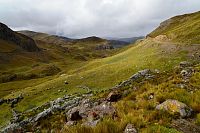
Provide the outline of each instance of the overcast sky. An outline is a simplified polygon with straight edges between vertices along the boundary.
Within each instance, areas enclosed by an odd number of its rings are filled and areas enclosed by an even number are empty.
[[[50,33],[51,34],[56,34],[74,38],[85,37],[89,36],[112,37],[130,37],[144,35],[148,34],[152,30],[159,25],[160,22],[166,19],[175,15],[186,13],[194,12],[200,10],[200,0],[0,0],[0,21],[6,24],[15,30],[30,30]]]

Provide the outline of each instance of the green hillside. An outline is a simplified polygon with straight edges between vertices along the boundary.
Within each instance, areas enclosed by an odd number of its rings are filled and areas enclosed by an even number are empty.
[[[200,21],[200,12],[196,12],[196,13],[182,15],[171,18],[161,23],[160,26],[147,36],[152,37],[154,37],[153,38],[159,35],[165,35],[170,39],[173,41],[183,43],[195,44],[199,44],[200,42]]]
[[[200,116],[199,86],[200,76],[199,72],[200,50],[198,29],[200,18],[199,12],[191,14],[178,16],[164,22],[158,28],[148,35],[146,39],[137,41],[136,43],[119,50],[98,50],[94,48],[99,44],[104,45],[106,41],[95,37],[81,39],[74,41],[66,41],[62,43],[49,42],[40,38],[35,39],[39,47],[46,50],[43,54],[47,55],[49,63],[42,63],[25,69],[27,73],[36,73],[40,75],[39,77],[22,80],[3,83],[0,84],[0,98],[7,99],[16,97],[22,94],[24,98],[13,107],[19,112],[23,112],[21,118],[22,120],[40,112],[34,111],[32,112],[29,110],[39,106],[48,106],[48,102],[57,98],[67,95],[71,96],[76,95],[81,96],[87,94],[93,94],[92,98],[96,100],[99,98],[105,98],[112,88],[126,80],[134,74],[141,70],[149,69],[160,72],[151,80],[146,80],[140,79],[129,84],[117,90],[123,97],[117,102],[110,103],[116,108],[116,120],[112,116],[102,118],[97,126],[93,127],[80,126],[83,121],[78,121],[76,126],[70,127],[66,126],[66,112],[61,111],[35,124],[44,132],[48,132],[52,127],[55,131],[73,132],[106,133],[115,132],[119,133],[123,131],[127,123],[133,123],[136,127],[138,131],[146,133],[151,132],[167,132],[178,133],[180,129],[172,125],[173,120],[179,120],[177,114],[170,114],[161,111],[155,110],[155,106],[169,99],[174,99],[184,103],[191,107],[194,111],[194,115],[184,119],[190,122],[194,127],[199,126]],[[5,103],[0,106],[2,108],[0,115],[0,127],[6,126],[12,117],[11,106]],[[187,67],[185,71],[189,71],[189,75],[187,80],[181,75],[182,71],[179,64],[183,61],[191,62],[191,67]],[[12,72],[21,72],[25,70],[22,67],[12,70]],[[154,95],[152,99],[148,99],[150,95]],[[42,74],[48,74],[43,77]],[[46,110],[42,108],[40,111]],[[32,128],[34,132],[34,124]],[[187,86],[185,90],[184,85]],[[64,49],[67,51],[62,51]]]
[[[27,36],[27,38],[32,37],[37,45],[40,49],[40,51],[32,52],[27,51],[23,49],[18,45],[13,42],[0,37],[0,63],[1,61],[0,68],[1,72],[0,73],[0,83],[4,83],[12,81],[28,80],[33,79],[40,78],[48,76],[56,75],[57,73],[62,72],[68,71],[73,68],[79,67],[79,66],[84,64],[91,60],[99,58],[104,58],[111,55],[115,54],[118,50],[108,48],[110,47],[106,40],[99,38],[95,37],[91,37],[75,40],[70,39],[63,37],[41,33],[34,32],[30,31],[21,31],[18,33],[13,31],[6,26],[3,26],[6,30],[15,35]],[[104,49],[96,49],[100,46],[104,46],[104,45],[109,47]],[[53,73],[49,72],[53,69]],[[24,42],[24,48],[26,45]],[[2,33],[3,35],[3,30]]]

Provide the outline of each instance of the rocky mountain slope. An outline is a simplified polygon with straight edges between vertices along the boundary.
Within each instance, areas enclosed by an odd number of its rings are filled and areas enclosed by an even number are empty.
[[[117,133],[126,132],[124,133],[137,132],[152,133],[156,132],[169,133],[167,132],[177,133],[181,132],[188,133],[192,132],[196,133],[200,132],[200,64],[200,47],[198,40],[197,30],[199,18],[199,12],[191,14],[175,17],[170,20],[173,24],[169,24],[162,30],[162,26],[149,34],[146,39],[138,41],[124,50],[112,56],[101,59],[91,60],[86,63],[75,66],[69,71],[65,71],[54,76],[39,79],[0,84],[0,91],[4,92],[0,101],[2,109],[0,113],[0,123],[3,132],[60,132],[79,133],[83,132],[94,133]],[[90,38],[86,38],[86,47],[94,44],[89,42],[97,42],[102,41],[94,37]],[[189,32],[184,28],[189,25],[193,25]],[[42,42],[39,46],[46,45],[50,45]],[[4,89],[9,87],[13,87],[10,89]],[[176,18],[183,21],[177,21]],[[169,36],[173,34],[178,36]],[[83,43],[78,41],[78,44]]]
[[[70,39],[65,37],[30,31],[24,31],[14,32],[4,24],[1,24],[0,34],[1,32],[0,47],[0,83],[4,83],[12,81],[27,80],[45,77],[55,75],[62,71],[68,71],[72,68],[81,64],[85,64],[88,61],[99,58],[104,58],[110,55],[114,54],[119,50],[113,50],[113,47],[107,40],[96,37],[91,37],[80,39]]]
[[[0,40],[7,41],[11,42],[17,45],[23,49],[29,52],[35,52],[39,51],[39,49],[36,44],[34,40],[31,38],[13,31],[4,24],[2,23],[0,23]],[[7,45],[2,43],[1,43],[1,45]]]

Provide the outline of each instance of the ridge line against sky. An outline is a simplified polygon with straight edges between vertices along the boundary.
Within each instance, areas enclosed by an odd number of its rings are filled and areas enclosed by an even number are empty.
[[[72,0],[5,0],[0,0],[0,21],[11,27],[12,29],[17,30],[29,30],[54,34],[60,35],[73,38],[78,38],[90,36],[109,37],[127,37],[142,36],[147,34],[157,27],[161,21],[174,16],[177,15],[194,12],[200,10],[200,1],[198,0],[154,0]]]

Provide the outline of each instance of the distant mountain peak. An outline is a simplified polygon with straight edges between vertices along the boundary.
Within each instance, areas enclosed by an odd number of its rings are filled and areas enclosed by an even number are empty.
[[[83,40],[88,41],[102,41],[106,40],[96,36],[91,36],[89,37],[84,38],[80,39],[77,40],[82,40],[85,41]]]

